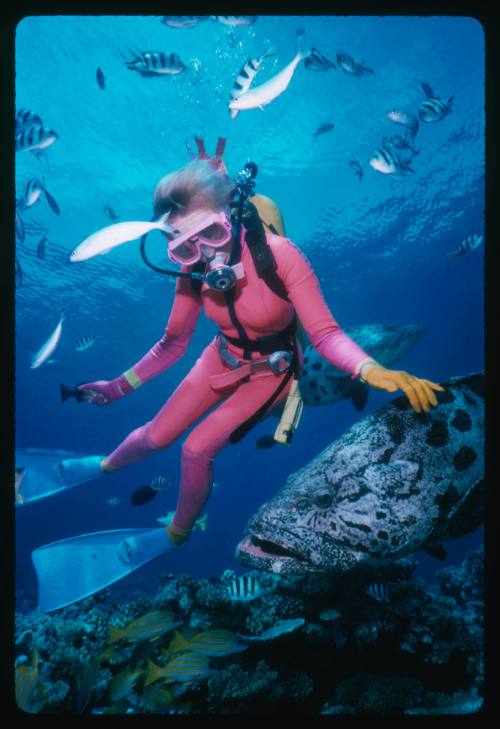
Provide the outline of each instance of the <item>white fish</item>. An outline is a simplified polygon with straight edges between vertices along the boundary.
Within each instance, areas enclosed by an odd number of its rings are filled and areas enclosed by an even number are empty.
[[[449,256],[451,261],[452,261],[476,249],[479,247],[483,240],[483,236],[481,235],[473,234],[466,237],[452,253],[446,254]]]
[[[16,151],[31,150],[42,150],[54,143],[60,136],[54,131],[46,128],[41,125],[36,125],[26,130],[16,134],[15,139],[15,145]]]
[[[264,59],[270,56],[275,55],[276,51],[274,49],[270,49],[257,59],[249,59],[241,69],[235,82],[231,94],[233,100],[234,100],[245,94],[249,89]],[[236,118],[239,112],[237,109],[230,109],[230,115],[232,119]]]
[[[74,351],[80,352],[88,349],[96,342],[97,335],[87,335],[78,339],[75,343],[73,347]]]
[[[122,222],[105,227],[92,234],[81,242],[73,251],[68,259],[72,262],[77,262],[87,260],[99,255],[106,253],[113,248],[125,243],[139,238],[152,230],[157,229],[167,233],[171,228],[166,222],[166,215],[161,220],[156,222],[138,221],[130,221]]]
[[[247,574],[233,579],[229,584],[220,586],[224,590],[228,599],[233,602],[250,602],[272,591],[273,587],[263,587],[253,575]]]
[[[374,169],[384,174],[390,174],[411,172],[415,172],[410,166],[410,160],[404,160],[388,149],[380,148],[374,152],[372,157],[369,161],[370,166]]]
[[[256,21],[258,16],[209,16],[213,19],[225,25],[235,27],[240,26],[244,26],[252,24]]]
[[[309,55],[309,51],[298,51],[290,63],[276,75],[266,82],[233,99],[229,104],[229,109],[239,111],[257,108],[261,108],[270,103],[282,93],[286,90],[292,78],[296,68],[301,61]],[[302,31],[297,31],[297,38],[304,34]]]
[[[417,118],[413,115],[398,109],[394,109],[387,113],[387,118],[396,123],[403,125],[410,134],[415,137],[417,132],[419,128],[419,122]]]
[[[38,351],[33,358],[30,368],[33,369],[40,367],[46,360],[48,360],[55,350],[59,342],[62,332],[62,326],[64,319],[64,308],[61,312],[60,319],[56,327],[51,335]]]
[[[171,486],[171,482],[169,478],[161,475],[156,475],[152,480],[150,484],[151,488],[156,491],[162,491]]]

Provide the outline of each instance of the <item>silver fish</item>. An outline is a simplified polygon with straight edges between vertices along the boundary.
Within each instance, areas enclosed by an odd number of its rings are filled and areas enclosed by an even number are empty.
[[[228,584],[220,587],[225,592],[228,599],[233,602],[250,602],[272,591],[273,588],[264,588],[260,583],[253,575],[248,574],[234,579]]]
[[[256,22],[258,16],[209,16],[213,19],[225,25],[233,27],[250,25]]]
[[[126,61],[125,64],[129,70],[133,70],[138,72],[145,77],[176,75],[182,73],[187,68],[178,55],[174,53],[167,53],[156,51],[147,51],[139,54],[132,54],[136,57],[131,61]]]
[[[318,128],[313,135],[314,139],[316,139],[318,135],[324,134],[334,129],[335,125],[332,123],[322,123]]]
[[[351,399],[354,407],[359,411],[365,408],[370,387],[357,380],[353,381],[349,375],[334,366],[310,345],[304,351],[303,371],[300,377],[300,389],[305,405],[318,405],[331,404],[343,399]],[[365,351],[369,352],[374,359],[385,367],[390,367],[416,346],[426,334],[426,329],[416,325],[392,324],[365,324],[345,328],[344,332]]]
[[[47,236],[45,233],[40,240],[37,246],[37,256],[39,259],[43,259],[45,255],[45,248],[47,240]]]
[[[410,160],[403,159],[390,149],[384,148],[380,148],[375,150],[369,162],[370,166],[374,169],[384,174],[403,174],[408,172],[413,173],[414,171],[410,166]]]
[[[258,635],[251,636],[242,634],[238,634],[240,638],[248,642],[263,641],[267,641],[272,640],[285,634],[288,634],[295,631],[302,626],[305,622],[304,618],[295,618],[297,619],[280,620],[272,626]]]
[[[85,239],[74,249],[69,258],[70,262],[77,262],[87,260],[96,256],[101,255],[122,244],[141,237],[144,234],[152,230],[157,229],[167,233],[172,229],[166,222],[166,216],[164,216],[161,221],[156,222],[142,221],[128,221],[114,224],[101,229],[92,234]]]
[[[64,319],[64,308],[61,312],[60,319],[56,327],[50,336],[38,351],[33,358],[30,367],[31,369],[35,369],[41,366],[45,361],[49,359],[55,350],[60,340],[62,332],[62,326]]]
[[[359,160],[355,159],[351,159],[353,160],[350,160],[349,164],[360,181],[363,177],[364,173],[362,165]]]
[[[264,59],[276,54],[274,49],[270,49],[257,59],[249,59],[241,69],[235,82],[231,94],[232,100],[235,100],[248,91]],[[235,119],[239,112],[237,109],[230,109],[230,113],[231,119]]]
[[[329,59],[323,54],[315,48],[313,46],[310,50],[310,54],[304,59],[304,66],[307,70],[318,71],[322,71],[326,70],[335,69],[336,67],[335,63]]]
[[[42,125],[42,119],[38,114],[34,113],[27,109],[24,108],[17,111],[15,118],[15,126],[16,134],[31,129],[33,126]]]
[[[462,256],[478,248],[481,244],[483,240],[483,236],[481,235],[473,234],[466,237],[458,246],[456,250],[446,255],[450,257],[451,262]]]
[[[451,106],[454,96],[449,97],[447,101],[445,101],[435,95],[432,89],[426,82],[422,83],[422,87],[427,98],[421,105],[418,112],[420,121],[426,122],[430,123],[440,121],[452,111]]]
[[[151,488],[156,491],[161,491],[171,487],[171,482],[169,478],[161,475],[156,475],[152,480],[150,484]]]
[[[406,131],[414,137],[418,131],[419,127],[419,122],[417,118],[413,115],[403,111],[397,109],[393,109],[387,113],[387,118],[396,123],[403,125],[406,129]]]
[[[190,28],[196,26],[200,22],[207,20],[209,16],[162,16],[161,23],[173,28]]]
[[[484,373],[473,373],[443,382],[444,392],[435,392],[439,405],[429,413],[418,414],[413,411],[406,396],[396,398],[357,422],[309,463],[288,477],[285,486],[251,518],[247,528],[248,534],[237,547],[236,556],[241,563],[254,569],[267,570],[275,573],[302,574],[313,572],[346,573],[363,566],[373,569],[447,540],[461,537],[480,527],[484,514]]]
[[[89,349],[95,342],[97,338],[97,335],[87,335],[78,339],[75,343],[73,347],[74,351],[80,352]]]
[[[368,73],[372,74],[375,72],[371,69],[366,67],[363,61],[358,63],[348,54],[341,51],[336,55],[337,66],[345,73],[358,76]]]
[[[16,151],[26,151],[43,150],[55,142],[59,136],[56,132],[41,125],[36,125],[28,129],[16,134],[15,141],[15,147]]]
[[[245,93],[234,98],[229,104],[229,109],[238,111],[258,108],[262,109],[266,105],[270,103],[282,93],[286,90],[299,63],[310,53],[299,50],[289,64],[269,80],[261,85],[253,88],[249,90]],[[297,31],[297,40],[303,36],[303,31]]]

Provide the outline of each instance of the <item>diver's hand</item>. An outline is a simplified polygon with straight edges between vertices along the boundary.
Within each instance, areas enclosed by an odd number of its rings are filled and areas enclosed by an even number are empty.
[[[133,389],[124,376],[122,375],[111,381],[98,381],[86,383],[79,385],[78,389],[83,391],[85,401],[100,405],[106,405],[130,393]]]
[[[362,378],[371,386],[391,392],[401,389],[407,396],[415,412],[419,413],[423,410],[428,413],[431,406],[435,407],[438,403],[435,395],[433,391],[444,391],[444,388],[437,384],[427,380],[416,377],[404,371],[399,371],[387,369],[378,364],[369,369]]]

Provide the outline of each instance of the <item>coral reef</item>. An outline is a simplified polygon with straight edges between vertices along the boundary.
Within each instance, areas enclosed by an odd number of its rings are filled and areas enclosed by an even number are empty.
[[[162,575],[157,593],[145,598],[137,593],[128,601],[107,590],[48,616],[35,610],[16,613],[15,659],[20,683],[28,670],[37,677],[32,703],[37,712],[65,713],[256,714],[297,712],[308,715],[349,714],[472,713],[480,708],[483,683],[483,550],[469,552],[461,566],[440,569],[432,586],[413,576],[415,564],[412,560],[397,560],[375,574],[367,569],[339,577],[317,573],[299,577],[252,574],[270,590],[250,601],[229,600],[221,585],[236,578],[230,570],[221,579],[198,579],[188,575]],[[148,681],[153,663],[161,673],[172,659],[189,650],[184,646],[198,633],[215,629],[229,631],[248,637],[245,651],[210,658],[210,671],[184,681],[181,676],[168,685],[159,680]],[[111,625],[122,629],[148,612],[170,610],[181,625],[174,629],[182,636],[181,643],[172,629],[153,639],[109,641]],[[304,618],[301,628],[274,638],[252,641],[251,636],[271,635],[282,620]],[[111,681],[122,674],[125,695],[112,701]]]

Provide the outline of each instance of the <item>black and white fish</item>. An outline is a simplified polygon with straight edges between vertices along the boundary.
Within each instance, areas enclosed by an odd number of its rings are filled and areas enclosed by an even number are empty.
[[[105,90],[105,77],[103,72],[101,68],[97,66],[96,73],[96,81],[98,85],[101,90]]]
[[[359,76],[368,73],[372,74],[375,72],[371,69],[366,67],[363,61],[357,62],[348,54],[342,51],[337,53],[336,59],[338,68],[340,68],[346,74]]]
[[[322,123],[317,129],[313,135],[314,139],[315,139],[320,135],[324,134],[334,129],[335,125],[332,123]]]
[[[60,136],[55,132],[39,124],[15,134],[15,147],[16,151],[36,151],[45,149],[54,143]]]
[[[247,574],[233,579],[226,585],[220,585],[221,589],[224,590],[228,599],[233,602],[250,602],[275,589],[271,587],[263,587],[261,583],[251,574]]]
[[[338,369],[322,356],[316,349],[309,345],[304,350],[303,370],[299,382],[304,405],[322,405],[335,403],[343,399],[351,399],[354,407],[359,411],[364,409],[368,398],[369,386],[351,378],[343,371]],[[365,351],[370,352],[371,356],[384,367],[391,367],[417,345],[426,334],[426,329],[416,325],[392,324],[365,324],[345,328],[345,333]]]
[[[78,352],[84,351],[90,348],[95,342],[97,338],[97,335],[85,335],[77,340],[74,344],[73,349]]]
[[[285,91],[288,86],[299,63],[308,55],[309,51],[298,50],[296,54],[290,63],[274,76],[266,82],[247,91],[243,94],[236,96],[229,104],[230,110],[235,110],[239,111],[257,108],[263,109],[264,106],[270,103]],[[299,46],[300,38],[305,34],[301,29],[296,33],[297,39],[297,46]]]
[[[214,16],[209,16],[213,19],[225,25],[233,27],[240,26],[245,26],[253,24],[257,19],[258,16],[224,16],[216,15]]]
[[[380,172],[383,174],[398,174],[413,173],[414,171],[410,166],[411,160],[403,159],[393,151],[390,149],[384,148],[380,148],[375,150],[369,162],[370,166],[375,170]]]
[[[310,50],[310,54],[305,58],[304,62],[304,66],[307,70],[318,71],[323,71],[333,69],[337,68],[336,67],[335,63],[329,59],[323,54],[315,48],[313,46]]]
[[[45,248],[47,240],[47,236],[45,233],[40,240],[37,246],[37,250],[36,252],[37,256],[39,259],[43,259],[45,255]]]
[[[106,501],[107,504],[111,506],[116,506],[122,503],[122,498],[117,496],[111,496],[113,497],[109,497]]]
[[[196,26],[200,22],[207,20],[210,16],[162,16],[161,23],[173,28],[190,28]]]
[[[158,51],[147,51],[139,54],[132,54],[136,57],[131,61],[126,61],[125,64],[129,70],[138,71],[143,77],[164,76],[177,75],[186,70],[186,66],[177,54],[173,53],[166,53]]]
[[[261,56],[257,58],[248,60],[241,69],[235,82],[231,94],[231,100],[234,100],[248,91],[264,59],[273,55],[277,52],[273,49],[270,49]],[[236,118],[239,112],[237,109],[230,109],[230,113],[231,119]]]
[[[483,236],[481,235],[473,234],[466,237],[459,245],[456,250],[448,254],[450,261],[453,261],[460,257],[465,255],[478,248],[481,244],[483,240]]]
[[[24,192],[22,196],[16,200],[16,207],[23,211],[33,206],[40,198],[44,187],[42,181],[37,178],[31,178],[26,184]]]
[[[362,165],[360,161],[356,159],[352,159],[351,161],[350,159],[349,165],[353,170],[355,174],[358,178],[360,182],[363,177],[364,173]]]
[[[404,126],[406,131],[414,138],[419,128],[419,122],[417,118],[413,115],[403,111],[397,109],[393,109],[387,113],[387,118],[396,123],[400,124]]]
[[[42,125],[42,121],[41,117],[37,114],[27,109],[24,108],[17,111],[15,118],[15,126],[16,134],[30,129],[35,126],[39,126]]]
[[[236,557],[244,566],[281,574],[303,574],[311,572],[346,573],[363,566],[374,569],[423,549],[431,550],[445,541],[461,537],[477,529],[484,518],[484,373],[475,373],[452,378],[440,384],[445,388],[443,392],[435,392],[439,406],[428,413],[417,414],[413,411],[406,396],[398,397],[358,421],[309,463],[288,477],[284,486],[250,519],[246,535],[237,548]]]
[[[107,205],[103,206],[103,210],[106,216],[111,220],[117,220],[119,217],[115,212],[111,206]]]
[[[15,279],[16,287],[21,287],[23,282],[23,273],[21,265],[19,260],[17,256],[15,258]]]
[[[150,484],[151,488],[156,491],[162,491],[166,489],[171,487],[171,482],[169,478],[165,476],[161,475],[156,475],[152,480]]]
[[[449,97],[447,101],[445,101],[435,95],[430,85],[424,82],[421,85],[424,92],[427,98],[421,105],[418,112],[420,121],[430,123],[440,121],[452,111],[452,107],[451,106],[454,96]]]
[[[383,137],[382,142],[382,147],[386,148],[391,146],[397,149],[404,150],[408,150],[414,155],[420,154],[418,153],[420,152],[416,150],[411,142],[405,134],[404,136],[398,135],[392,135],[389,137]]]
[[[40,348],[33,358],[30,367],[32,369],[36,369],[49,359],[55,350],[60,340],[62,332],[62,327],[64,319],[64,310],[61,311],[60,319],[54,330],[47,340]]]
[[[372,583],[368,586],[366,591],[368,595],[378,602],[390,602],[389,596],[390,592],[387,586],[382,582],[378,582],[376,583]]]
[[[15,213],[15,232],[18,239],[22,242],[24,242],[26,235],[24,222],[17,211]]]

